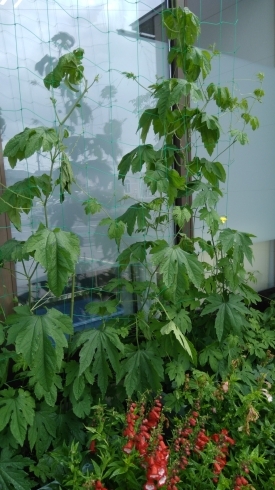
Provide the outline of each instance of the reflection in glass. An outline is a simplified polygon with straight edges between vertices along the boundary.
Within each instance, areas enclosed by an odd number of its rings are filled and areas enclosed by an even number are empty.
[[[15,8],[9,0],[0,4],[1,24],[0,40],[2,48],[0,55],[0,70],[1,86],[6,88],[0,100],[0,105],[6,125],[3,145],[14,135],[25,128],[40,125],[51,127],[56,124],[55,117],[49,98],[54,96],[60,119],[70,110],[77,96],[63,85],[60,89],[48,92],[43,85],[43,78],[52,70],[60,56],[80,46],[85,50],[85,76],[90,82],[99,74],[99,82],[93,86],[81,104],[68,120],[66,127],[70,135],[67,140],[68,151],[77,183],[73,187],[71,195],[67,194],[61,206],[58,186],[49,203],[50,226],[73,231],[79,236],[81,244],[81,254],[76,273],[76,286],[80,292],[102,287],[108,279],[117,275],[116,262],[117,246],[107,238],[106,227],[98,226],[99,221],[107,215],[101,212],[94,216],[86,216],[82,204],[90,196],[98,199],[111,217],[119,217],[132,203],[131,199],[121,200],[128,192],[135,199],[148,199],[147,191],[142,184],[139,175],[129,176],[124,188],[117,180],[117,166],[122,156],[140,143],[139,136],[136,132],[138,117],[145,108],[151,106],[146,87],[158,77],[168,77],[167,54],[167,45],[161,25],[161,10],[166,6],[154,0],[147,3],[118,0],[101,1],[95,0],[62,1],[24,0]],[[16,170],[11,170],[6,162],[6,177],[8,186],[31,175],[38,176],[49,169],[49,161],[45,154],[39,153],[17,165]],[[22,217],[22,234],[12,229],[13,237],[25,241],[43,219],[42,207],[37,202],[29,214]],[[45,272],[40,268],[33,279],[33,299],[42,297],[46,289]],[[26,283],[20,279],[21,265],[17,265],[17,286],[19,299],[23,301],[26,295]],[[121,72],[133,72],[138,76],[139,85],[123,76]],[[132,236],[125,241],[129,243],[141,238]],[[58,179],[58,168],[52,177]],[[152,134],[151,141],[154,145],[154,139]]]

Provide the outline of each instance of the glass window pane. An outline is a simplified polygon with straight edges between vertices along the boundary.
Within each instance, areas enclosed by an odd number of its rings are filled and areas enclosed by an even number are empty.
[[[79,292],[98,290],[110,278],[118,274],[116,263],[117,247],[114,241],[109,240],[106,226],[99,226],[99,221],[106,216],[119,217],[137,199],[149,199],[148,195],[139,174],[128,175],[125,187],[117,178],[117,167],[122,156],[140,144],[140,135],[136,133],[139,114],[151,104],[146,87],[155,81],[157,77],[168,77],[167,44],[161,24],[161,11],[166,5],[154,0],[147,3],[122,0],[77,0],[71,1],[39,0],[35,2],[23,0],[15,6],[10,0],[0,6],[1,19],[0,28],[1,55],[0,72],[1,86],[6,88],[1,97],[0,105],[6,128],[3,137],[3,147],[12,136],[28,127],[57,125],[57,118],[62,120],[76,101],[78,94],[67,89],[63,84],[61,88],[49,91],[44,87],[43,79],[55,66],[59,57],[81,46],[85,51],[84,63],[86,77],[90,83],[98,77],[79,107],[66,122],[65,126],[69,133],[66,143],[73,170],[77,183],[73,185],[71,195],[66,192],[64,202],[60,205],[60,192],[58,184],[48,204],[49,228],[59,227],[78,234],[81,244],[81,254],[76,273],[76,287]],[[7,186],[31,176],[38,176],[50,170],[49,154],[39,152],[33,156],[17,164],[16,170],[12,170],[5,161]],[[37,200],[30,213],[22,215],[22,234],[12,227],[12,236],[23,241],[38,228],[39,222],[45,222],[42,204]],[[38,268],[33,278],[33,300],[42,297],[46,290],[46,276],[42,268]],[[89,197],[95,197],[107,209],[93,216],[86,216],[82,203]],[[19,300],[24,301],[27,296],[27,287],[25,279],[21,280],[22,264],[17,264],[17,284]],[[145,237],[133,235],[124,241],[124,246]],[[139,83],[125,77],[122,72],[130,72],[135,74]],[[57,117],[50,101],[50,96],[56,98]],[[131,298],[126,298],[124,304],[127,311],[131,310]],[[55,182],[59,177],[58,164],[52,171]],[[148,142],[155,144],[154,136],[150,133]],[[133,199],[121,200],[128,192]]]

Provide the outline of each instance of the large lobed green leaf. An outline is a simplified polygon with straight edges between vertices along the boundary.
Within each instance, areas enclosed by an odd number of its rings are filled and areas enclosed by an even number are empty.
[[[57,423],[56,408],[54,407],[50,407],[44,402],[37,407],[32,425],[28,428],[28,438],[31,450],[35,449],[36,455],[39,460],[47,450],[56,436]]]
[[[122,237],[124,235],[126,226],[124,222],[119,220],[110,218],[108,217],[109,218],[104,218],[99,222],[99,226],[103,226],[108,225],[108,236],[110,239],[114,239],[118,247],[119,248]]]
[[[204,270],[202,265],[197,256],[189,253],[183,250],[177,245],[171,247],[167,246],[158,252],[154,252],[154,248],[151,252],[153,254],[152,259],[152,263],[159,266],[159,271],[163,276],[164,283],[168,288],[178,281],[178,275],[187,272],[190,280],[196,287],[200,287],[203,277]]]
[[[24,457],[21,455],[14,455],[8,448],[4,448],[1,452],[0,459],[0,486],[1,490],[28,490],[37,485],[29,479],[31,478],[23,468],[29,467],[32,462],[29,458]]]
[[[148,342],[147,344],[143,344],[138,347],[132,345],[128,345],[125,352],[126,358],[122,363],[121,372],[119,378],[120,381],[124,376],[124,383],[127,395],[131,397],[134,392],[139,393],[143,393],[148,389],[158,392],[161,388],[161,382],[163,379],[163,362],[159,354],[158,347],[152,342]]]
[[[119,173],[118,178],[124,183],[126,175],[130,170],[134,173],[140,172],[144,163],[152,163],[156,157],[156,153],[152,145],[141,145],[136,148],[124,156],[118,166]]]
[[[54,229],[53,231],[41,226],[39,230],[30,237],[25,243],[24,248],[25,252],[34,252],[34,259],[46,269],[48,276],[48,282],[50,290],[57,296],[60,296],[68,280],[68,277],[74,273],[76,263],[80,252],[79,239],[74,233],[64,231],[58,228]]]
[[[172,205],[178,193],[178,190],[182,190],[186,188],[186,181],[185,177],[181,176],[175,169],[169,169],[165,166],[165,162],[157,161],[153,169],[147,170],[144,177],[144,181],[149,188],[152,194],[154,194],[157,192],[167,194],[168,198],[168,204]]]
[[[167,9],[163,12],[163,23],[166,28],[169,39],[176,39],[180,36],[184,43],[189,44],[194,44],[196,40],[200,33],[200,22],[197,16],[190,11],[187,7],[182,8],[178,7],[179,8]]]
[[[24,250],[24,242],[19,241],[14,239],[11,239],[6,242],[0,247],[0,262],[1,264],[7,262],[14,261],[14,262],[18,261],[27,260],[29,259],[29,254],[27,254]]]
[[[21,218],[20,214],[23,213],[28,214],[33,205],[33,199],[36,197],[41,198],[40,188],[44,194],[51,191],[51,178],[45,174],[41,175],[43,176],[37,177],[32,176],[17,182],[11,186],[6,188],[0,199],[0,213],[7,213],[10,220],[19,231],[21,231]]]
[[[101,211],[102,207],[102,205],[98,202],[96,198],[89,198],[89,199],[83,202],[82,204],[84,207],[86,215],[92,214],[90,215],[92,215],[97,213]]]
[[[79,358],[80,365],[79,376],[88,368],[91,366],[91,374],[95,377],[97,377],[97,382],[103,395],[106,393],[108,382],[108,377],[112,376],[109,365],[111,366],[117,377],[120,370],[119,360],[120,358],[120,353],[124,351],[124,346],[121,342],[116,332],[112,327],[107,326],[101,330],[95,330],[87,332],[83,332],[76,341],[76,347],[82,346],[80,351]]]
[[[138,130],[141,129],[141,139],[142,143],[145,143],[151,124],[157,121],[160,122],[159,118],[158,109],[156,108],[152,108],[154,109],[149,108],[144,111],[139,120],[138,129]]]
[[[211,116],[204,112],[201,112],[195,116],[192,122],[192,129],[197,131],[201,134],[201,138],[205,148],[209,155],[213,155],[212,154],[220,138],[221,127],[218,118],[215,116]]]
[[[234,230],[229,228],[222,230],[219,236],[219,240],[223,251],[226,255],[231,248],[233,251],[233,268],[235,272],[239,265],[243,263],[245,256],[251,265],[252,264],[253,256],[252,247],[251,249],[253,243],[251,239],[254,235]]]
[[[44,389],[49,391],[52,385],[54,376],[56,371],[60,370],[65,348],[67,345],[66,333],[68,335],[73,333],[73,328],[71,318],[54,309],[48,310],[45,315],[34,315],[27,306],[15,308],[16,313],[11,315],[7,318],[7,322],[10,327],[8,331],[8,344],[15,344],[17,354],[22,354],[24,360],[34,374],[34,377]]]
[[[179,387],[183,385],[185,381],[185,375],[186,371],[190,369],[190,360],[187,354],[179,354],[177,358],[167,363],[166,367],[166,371],[169,377],[170,381],[174,381],[175,382],[177,387]]]
[[[44,84],[48,91],[51,87],[55,88],[59,87],[61,82],[64,81],[67,86],[72,90],[76,92],[77,90],[71,85],[79,85],[83,79],[84,73],[83,75],[84,69],[82,65],[82,61],[84,54],[84,49],[79,48],[70,53],[66,54],[60,57],[58,62],[56,66],[44,79]]]
[[[16,441],[22,446],[23,446],[27,431],[27,427],[32,425],[34,418],[34,414],[35,402],[28,391],[21,389],[15,390],[11,388],[0,391],[0,432],[8,425]]]
[[[49,151],[57,144],[58,140],[58,136],[55,129],[51,128],[43,127],[39,127],[35,128],[25,128],[23,132],[19,133],[9,140],[5,147],[4,152],[4,156],[7,157],[11,167],[14,168],[18,160],[20,161],[31,156],[36,152],[40,150],[44,152]]]
[[[209,304],[204,307],[201,313],[202,316],[216,312],[215,325],[216,334],[219,341],[222,340],[224,333],[229,333],[234,332],[241,336],[242,330],[246,323],[246,316],[249,312],[248,308],[243,303],[241,297],[231,294],[226,298],[222,295],[215,294],[210,296],[206,300]]]
[[[146,129],[149,123],[148,116],[151,116],[151,121],[154,123],[158,114],[160,121],[165,121],[166,118],[171,110],[173,106],[180,104],[182,98],[190,95],[193,100],[197,101],[203,99],[203,95],[202,93],[195,83],[187,81],[186,79],[174,79],[167,80],[152,87],[155,89],[153,95],[157,100],[157,107],[158,113],[154,112],[147,113],[147,118],[143,114],[139,122],[139,127],[143,127],[143,131],[142,134],[147,135]]]
[[[33,199],[36,197],[40,198],[41,196],[40,189],[38,188],[36,178],[32,176],[25,179],[21,181],[17,182],[9,187],[7,187],[1,196],[0,201],[0,213],[7,213],[10,220],[19,231],[21,231],[21,218],[20,214],[23,213],[28,214],[33,204]]]
[[[162,327],[160,331],[162,335],[168,335],[171,333],[173,333],[176,339],[184,350],[187,352],[191,359],[192,359],[192,352],[190,348],[189,343],[179,327],[176,325],[174,321],[170,320],[167,324]]]
[[[117,222],[121,221],[126,224],[127,228],[127,233],[131,236],[135,230],[135,226],[137,226],[137,231],[143,231],[147,228],[148,222],[151,217],[150,212],[147,206],[142,203],[138,203],[129,207],[125,213],[117,218],[116,219]]]
[[[236,105],[237,101],[237,99],[231,97],[228,87],[221,87],[212,83],[210,83],[206,89],[208,94],[209,98],[213,97],[218,107],[223,111],[229,110],[232,111]]]
[[[144,241],[142,242],[138,242],[131,245],[120,253],[117,258],[117,262],[119,263],[120,267],[122,270],[126,269],[129,264],[139,263],[143,263],[145,261],[146,257],[147,249],[151,247],[152,246],[152,242],[148,241]]]

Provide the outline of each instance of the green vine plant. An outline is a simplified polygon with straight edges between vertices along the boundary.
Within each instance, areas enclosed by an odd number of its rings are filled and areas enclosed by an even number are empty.
[[[38,177],[31,176],[3,190],[0,203],[0,213],[6,213],[14,226],[21,232],[21,213],[28,214],[37,199],[42,203],[45,219],[26,241],[8,240],[0,249],[1,265],[7,269],[9,262],[21,262],[29,287],[28,304],[16,306],[0,326],[1,358],[0,369],[0,446],[22,455],[16,469],[24,487],[24,459],[42,460],[49,449],[76,440],[83,444],[83,422],[87,423],[93,401],[104,398],[121,407],[127,397],[134,397],[148,389],[166,394],[171,407],[175,408],[187,372],[193,367],[200,366],[219,377],[227,374],[232,357],[238,353],[238,346],[245,344],[248,332],[255,328],[255,313],[251,307],[260,299],[249,285],[244,260],[252,261],[252,235],[225,227],[216,209],[226,178],[225,166],[213,156],[223,131],[218,118],[227,112],[242,122],[242,128],[229,126],[230,145],[248,143],[245,127],[258,128],[259,120],[251,114],[254,103],[261,102],[263,74],[258,75],[259,87],[246,97],[239,99],[228,88],[207,82],[212,60],[219,53],[206,51],[193,46],[200,32],[199,20],[187,7],[164,10],[163,19],[171,45],[168,61],[183,71],[184,77],[161,80],[149,87],[152,104],[140,116],[138,126],[142,143],[123,157],[118,166],[118,178],[123,184],[128,173],[139,174],[151,195],[150,199],[137,201],[115,220],[108,215],[98,224],[108,227],[108,236],[115,241],[119,250],[117,260],[121,275],[102,288],[111,298],[87,304],[87,313],[106,317],[116,311],[124,290],[133,295],[136,313],[103,321],[101,327],[73,334],[74,288],[75,269],[80,252],[78,235],[58,228],[50,229],[47,208],[54,189],[59,186],[61,203],[70,192],[75,181],[66,143],[69,133],[64,124],[97,80],[89,84],[84,74],[83,57],[85,52],[80,48],[61,57],[53,71],[43,79],[47,90],[57,89],[64,84],[74,92],[79,90],[78,98],[63,119],[59,118],[55,97],[50,97],[58,126],[50,128],[44,127],[26,128],[7,143],[3,152],[11,167],[39,151],[47,153],[50,159],[50,171]],[[49,292],[59,298],[70,279],[72,285],[70,317],[53,308],[46,308],[44,315],[36,315],[36,310],[44,301],[33,302],[31,291],[32,280],[39,265],[46,271]],[[209,239],[187,237],[184,231],[186,223],[199,219],[208,231]],[[93,196],[86,196],[83,212],[90,216],[104,209],[101,202]],[[33,481],[46,480],[47,471],[41,462],[32,465]],[[209,157],[192,156],[192,150],[200,140]],[[130,268],[144,270],[143,278],[136,274],[133,281],[123,272]],[[150,128],[159,140],[158,149],[146,141]],[[12,488],[0,466],[0,480],[3,489]],[[175,242],[167,241],[167,231],[176,223]],[[127,246],[125,238],[134,234],[137,240]],[[216,104],[215,115],[208,114],[208,105]],[[59,168],[59,178],[54,181],[52,172]],[[126,77],[139,81],[133,73],[126,73]],[[202,251],[207,259],[200,261]],[[192,195],[192,204],[186,204]]]

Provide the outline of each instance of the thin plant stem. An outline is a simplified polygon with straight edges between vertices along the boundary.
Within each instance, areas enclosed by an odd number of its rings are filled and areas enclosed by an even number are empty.
[[[28,275],[24,261],[25,260],[22,260],[22,264],[28,284],[28,302],[30,309],[31,307],[32,298],[31,295],[31,277]]]
[[[35,304],[31,309],[31,311],[33,311],[39,307],[40,307],[47,302],[44,301],[41,305],[40,303],[44,300],[46,296],[50,294],[50,291],[47,291]]]
[[[75,272],[72,277],[72,281],[71,296],[71,301],[70,316],[73,323],[74,308],[75,292]]]

